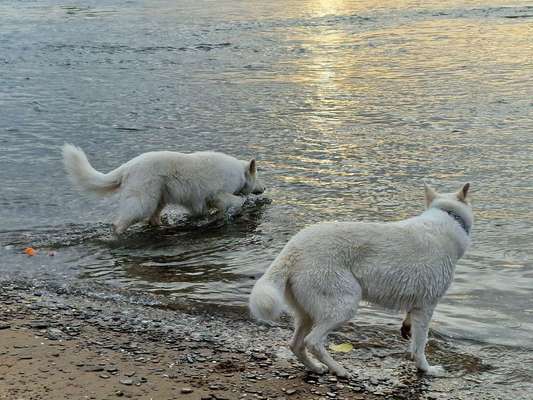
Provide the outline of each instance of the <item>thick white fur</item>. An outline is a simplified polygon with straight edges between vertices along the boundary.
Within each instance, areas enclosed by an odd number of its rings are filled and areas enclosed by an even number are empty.
[[[255,160],[243,161],[222,153],[214,152],[199,152],[188,154],[168,151],[150,152],[139,155],[107,174],[100,173],[91,166],[82,149],[66,143],[63,147],[63,157],[65,168],[72,182],[81,189],[103,195],[109,194],[116,191],[120,192],[119,214],[114,223],[114,229],[117,234],[124,232],[131,224],[139,221],[146,220],[155,225],[160,224],[160,212],[166,204],[178,204],[187,209],[194,215],[203,215],[212,207],[224,211],[231,207],[240,207],[245,200],[238,194],[260,193],[265,190],[257,177]]]
[[[429,366],[425,356],[425,348],[430,320],[436,305],[452,283],[456,263],[470,245],[469,235],[453,217],[443,210],[451,211],[462,218],[469,230],[473,223],[473,214],[466,200],[469,184],[456,193],[440,194],[426,186],[427,210],[420,215],[406,220],[387,223],[339,222],[317,224],[303,229],[292,238],[253,288],[249,303],[252,314],[260,320],[276,320],[287,304],[294,314],[295,330],[290,346],[295,355],[311,370],[321,373],[328,369],[340,376],[348,375],[347,371],[330,356],[324,346],[328,333],[354,316],[362,299],[390,309],[407,311],[408,315],[404,323],[412,333],[410,350],[418,368],[431,375],[440,375],[443,371],[442,367]]]

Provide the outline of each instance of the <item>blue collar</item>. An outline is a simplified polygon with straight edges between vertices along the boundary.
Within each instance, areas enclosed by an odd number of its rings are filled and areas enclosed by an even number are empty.
[[[457,214],[452,211],[446,210],[441,210],[445,212],[457,222],[467,234],[468,236],[470,233],[470,229],[467,225],[465,221],[461,216]]]

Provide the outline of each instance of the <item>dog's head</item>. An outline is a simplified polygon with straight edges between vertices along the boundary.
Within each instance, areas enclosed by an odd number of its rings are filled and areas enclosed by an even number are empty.
[[[257,160],[253,159],[248,162],[244,162],[245,174],[245,182],[243,187],[241,188],[240,193],[246,195],[251,193],[256,194],[260,194],[265,191],[265,187],[259,179],[257,170],[256,161]]]
[[[470,184],[466,182],[457,192],[449,193],[439,193],[427,184],[425,184],[425,188],[426,208],[436,208],[457,216],[464,221],[466,231],[470,232],[473,222],[473,214],[468,195]]]

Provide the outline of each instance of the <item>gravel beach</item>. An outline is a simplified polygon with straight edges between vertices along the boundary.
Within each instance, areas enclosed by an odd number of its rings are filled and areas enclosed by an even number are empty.
[[[448,366],[449,378],[432,379],[419,375],[405,353],[406,344],[394,327],[350,324],[330,337],[332,343],[352,343],[353,351],[334,355],[354,371],[354,378],[343,380],[331,375],[318,376],[306,372],[291,354],[286,345],[291,333],[289,320],[273,327],[263,326],[250,321],[244,310],[169,310],[156,305],[137,304],[117,297],[101,298],[95,295],[55,288],[31,285],[23,282],[2,281],[0,285],[0,399],[112,399],[118,397],[148,399],[433,399],[505,399],[509,393],[520,393],[520,387],[504,385],[502,389],[485,390],[488,380],[484,375],[491,372],[492,366],[483,362],[481,357],[468,353],[440,338],[432,338],[429,347],[429,360]],[[527,390],[524,386],[524,395],[515,398],[527,398]]]

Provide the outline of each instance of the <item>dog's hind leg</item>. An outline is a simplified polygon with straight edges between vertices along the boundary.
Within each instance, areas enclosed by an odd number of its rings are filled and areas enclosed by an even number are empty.
[[[411,309],[411,323],[412,341],[411,346],[412,356],[415,361],[417,368],[429,375],[440,376],[444,374],[444,369],[439,366],[430,366],[425,355],[425,349],[428,336],[429,324],[434,310],[434,306],[429,307]]]
[[[119,209],[119,214],[113,224],[114,233],[118,235],[123,233],[128,227],[135,223],[149,218],[157,209],[159,202],[159,196],[155,196],[154,194],[147,191],[148,195],[140,197],[137,195],[128,195],[128,193],[124,193],[120,200]]]
[[[327,367],[324,365],[311,358],[305,347],[304,340],[311,330],[312,328],[313,322],[309,315],[306,313],[294,299],[289,287],[286,293],[286,297],[294,311],[294,320],[295,330],[289,346],[299,361],[303,363],[307,368],[316,373],[321,374],[327,371]]]
[[[315,373],[322,374],[327,371],[328,367],[316,361],[310,357],[304,343],[305,337],[308,335],[312,328],[312,322],[308,316],[304,317],[296,317],[295,322],[295,329],[294,334],[291,340],[290,347],[291,349],[298,359],[301,362],[309,369]]]
[[[362,293],[361,287],[354,277],[350,274],[335,274],[335,279],[326,279],[325,282],[330,287],[325,290],[332,291],[331,293],[320,290],[314,293],[320,293],[313,301],[315,308],[315,312],[310,313],[315,323],[312,330],[306,337],[304,341],[306,346],[313,355],[339,377],[349,377],[348,371],[333,359],[326,349],[325,344],[328,335],[331,331],[349,320],[355,315]]]

